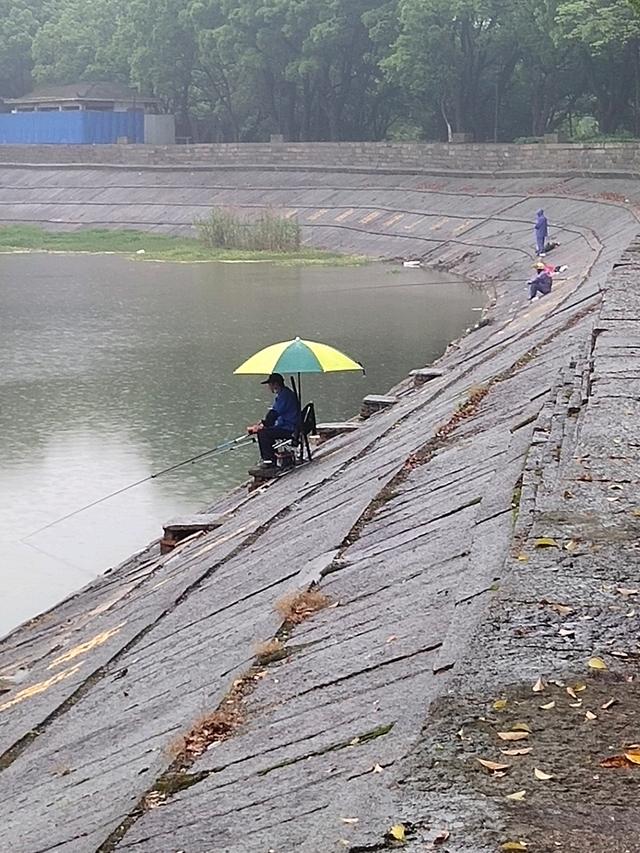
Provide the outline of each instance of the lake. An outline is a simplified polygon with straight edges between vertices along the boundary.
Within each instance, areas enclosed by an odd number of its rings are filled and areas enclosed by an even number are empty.
[[[268,409],[270,394],[257,377],[233,376],[233,369],[260,347],[298,336],[337,346],[366,365],[366,376],[339,374],[304,377],[304,397],[315,401],[319,420],[344,420],[357,412],[360,399],[368,393],[384,393],[412,369],[431,362],[476,318],[484,294],[445,274],[380,264],[357,267],[289,267],[266,264],[171,264],[132,260],[112,255],[0,254],[0,493],[3,499],[0,520],[0,635],[50,606],[161,534],[162,523],[177,514],[198,509],[243,480],[257,457],[255,446],[219,455],[144,484],[32,536],[34,531],[113,491],[241,434]]]

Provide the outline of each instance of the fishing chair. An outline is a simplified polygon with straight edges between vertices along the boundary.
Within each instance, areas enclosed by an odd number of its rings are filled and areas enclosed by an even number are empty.
[[[291,438],[278,442],[274,444],[274,449],[281,452],[290,449],[295,452],[295,449],[299,448],[297,461],[300,463],[304,462],[305,449],[308,461],[311,461],[312,457],[308,436],[316,433],[316,417],[314,403],[309,401],[301,410],[298,425]]]

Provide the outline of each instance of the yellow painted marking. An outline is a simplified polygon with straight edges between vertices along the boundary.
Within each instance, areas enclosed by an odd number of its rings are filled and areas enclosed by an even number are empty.
[[[404,213],[400,213],[391,217],[382,224],[386,227],[389,227],[393,225],[403,219],[405,214]]]
[[[444,226],[448,221],[448,218],[443,218],[439,220],[431,227],[432,232],[438,230]]]
[[[319,209],[312,214],[307,216],[307,220],[311,221],[315,221],[328,212],[328,209]]]
[[[11,699],[0,705],[0,711],[5,710],[25,700],[26,699],[44,692],[52,686],[76,674],[83,664],[79,663],[74,666],[66,670],[60,672],[48,679],[21,690]]]
[[[453,235],[458,235],[462,232],[466,230],[472,223],[472,221],[470,220],[465,220],[464,223],[459,226],[453,230]]]
[[[346,219],[354,213],[354,209],[350,208],[342,213],[335,217],[335,221],[341,222]]]
[[[378,218],[382,215],[382,211],[374,211],[369,213],[358,221],[362,224],[367,224],[373,221]]]
[[[120,631],[120,630],[126,623],[125,621],[117,626],[95,635],[93,638],[74,647],[55,659],[47,668],[52,669],[60,664],[68,662],[79,656],[84,654],[103,644]]]

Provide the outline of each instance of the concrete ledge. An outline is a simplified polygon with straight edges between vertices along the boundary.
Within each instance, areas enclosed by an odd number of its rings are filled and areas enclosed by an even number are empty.
[[[364,420],[375,413],[391,407],[397,402],[397,397],[393,396],[377,395],[367,395],[363,400],[361,406],[360,415]]]

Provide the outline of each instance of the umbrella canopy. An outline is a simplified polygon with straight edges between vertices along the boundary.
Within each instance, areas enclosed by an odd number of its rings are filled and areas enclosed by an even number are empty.
[[[326,344],[296,338],[292,340],[273,344],[257,352],[237,368],[233,373],[238,374],[304,373],[317,373],[347,371],[364,371],[363,366],[342,352]]]

